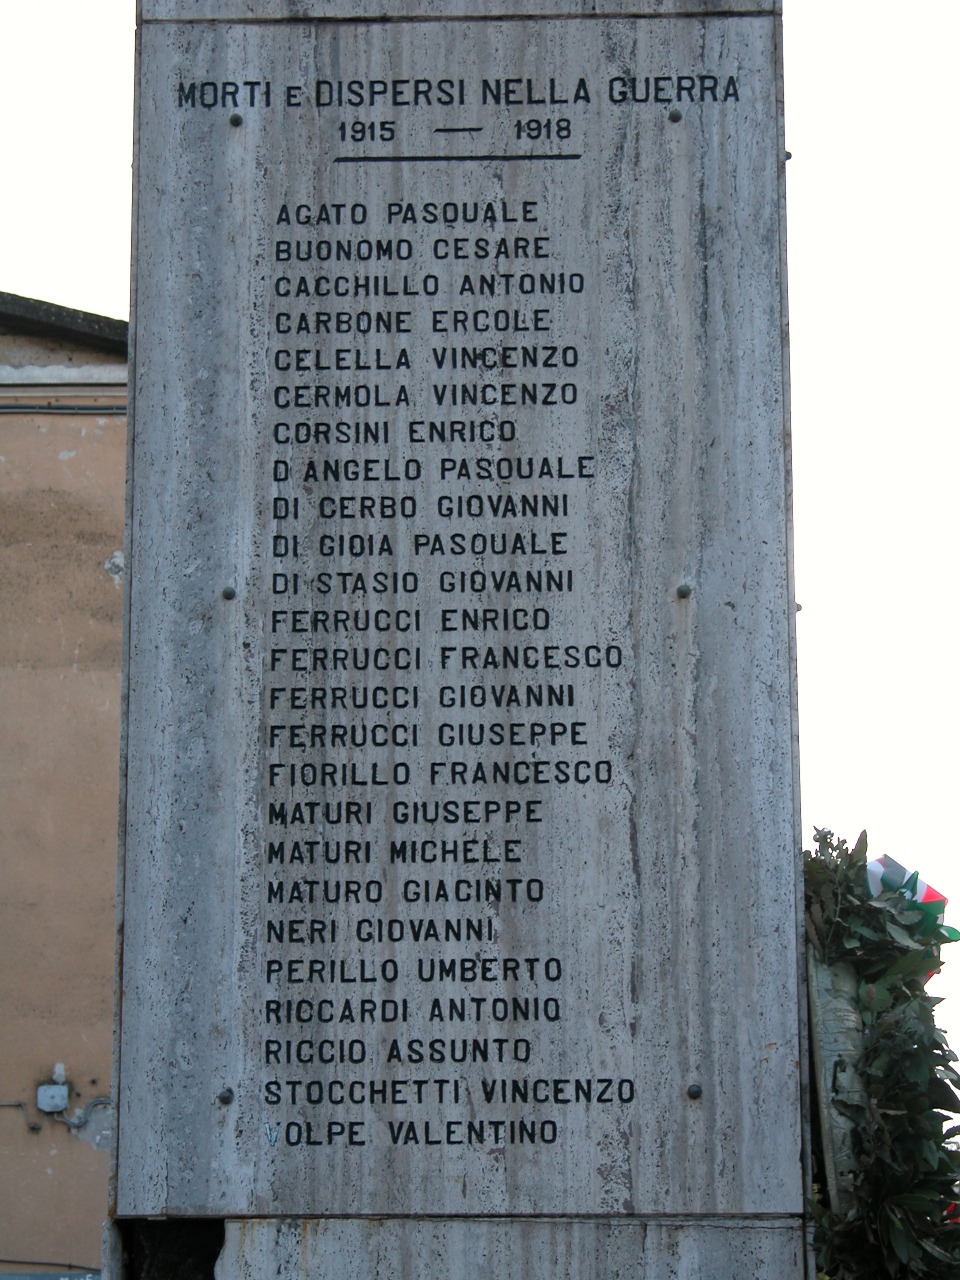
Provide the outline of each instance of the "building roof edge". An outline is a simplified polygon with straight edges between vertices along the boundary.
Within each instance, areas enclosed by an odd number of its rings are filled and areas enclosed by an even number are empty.
[[[8,331],[51,339],[69,340],[80,345],[127,357],[128,322],[13,294],[0,292],[0,327]]]

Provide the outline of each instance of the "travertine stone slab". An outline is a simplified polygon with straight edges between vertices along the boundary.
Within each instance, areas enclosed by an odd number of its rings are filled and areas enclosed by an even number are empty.
[[[149,22],[140,28],[123,953],[117,1213],[309,1218],[318,1215],[680,1215],[671,1226],[528,1228],[534,1250],[653,1250],[650,1276],[694,1274],[670,1257],[712,1257],[711,1230],[762,1257],[794,1257],[801,1209],[796,893],[797,889],[792,612],[784,354],[782,170],[777,19],[728,11],[727,16],[333,23]],[[255,1244],[231,1234],[235,1275],[280,1247],[266,1226]],[[787,1215],[773,1227],[681,1227],[680,1217]],[[345,1259],[368,1228],[341,1227]],[[412,1258],[429,1237],[405,1227]],[[595,1260],[577,1274],[615,1274]]]
[[[327,1221],[227,1222],[225,1245],[217,1266],[217,1280],[257,1280],[264,1276],[310,1276],[312,1280],[336,1280],[353,1274],[376,1280],[418,1280],[421,1276],[470,1277],[474,1280],[689,1280],[761,1280],[802,1275],[799,1234],[790,1218],[763,1221],[736,1219],[691,1224],[682,1220],[539,1220]]]
[[[520,18],[617,16],[644,17],[777,14],[781,12],[781,0],[572,0],[449,0],[392,0],[388,3],[379,3],[375,0],[356,0],[349,4],[342,0],[140,0],[141,21],[151,21],[336,20],[427,17],[447,19],[456,17],[487,18]]]

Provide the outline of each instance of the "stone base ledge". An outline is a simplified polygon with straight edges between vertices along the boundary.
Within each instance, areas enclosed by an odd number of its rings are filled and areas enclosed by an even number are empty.
[[[759,1217],[588,1219],[491,1218],[487,1219],[283,1219],[227,1220],[224,1247],[216,1266],[216,1280],[344,1280],[490,1280],[772,1280],[799,1280],[803,1275],[803,1223],[799,1217]]]

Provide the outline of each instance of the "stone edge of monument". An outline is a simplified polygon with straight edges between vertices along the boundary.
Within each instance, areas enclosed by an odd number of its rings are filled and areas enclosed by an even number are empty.
[[[811,1121],[812,1111],[808,977],[806,957],[804,866],[800,802],[801,796],[797,653],[796,606],[788,609],[789,665],[791,684],[795,868],[798,1013],[801,1160],[804,1202],[805,1248],[805,1274],[814,1277],[817,1270],[813,1240],[814,1224],[808,1208],[814,1196],[811,1145]],[[772,0],[775,16],[774,31],[777,91],[777,128],[783,159],[779,167],[780,251],[784,441],[784,464],[787,566],[788,570],[787,599],[795,606],[796,591],[795,574],[793,500],[792,417],[787,238],[786,133],[784,79],[783,0]]]
[[[693,1273],[701,1280],[726,1280],[734,1273],[742,1280],[760,1280],[802,1272],[803,1239],[800,1219],[772,1215],[768,1217],[693,1221],[675,1218],[643,1218],[631,1220],[559,1219],[336,1220],[227,1220],[224,1246],[216,1266],[217,1280],[252,1280],[266,1274],[328,1280],[347,1274],[368,1276],[373,1280],[406,1280],[430,1274],[433,1259],[443,1258],[444,1274],[454,1280],[477,1273],[491,1280],[605,1280],[610,1276],[642,1276],[644,1280],[678,1280]]]

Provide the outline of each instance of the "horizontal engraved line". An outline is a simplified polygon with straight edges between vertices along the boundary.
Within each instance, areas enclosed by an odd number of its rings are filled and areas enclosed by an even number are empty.
[[[243,16],[217,17],[202,16],[146,17],[140,19],[140,25],[247,25],[251,26],[328,25],[333,23],[358,26],[379,25],[384,27],[411,24],[479,23],[490,22],[500,23],[554,21],[628,21],[661,20],[667,18],[693,20],[697,21],[768,18],[777,16],[776,10],[772,7],[732,11],[682,10],[649,12],[561,12],[538,14],[442,15],[420,14],[383,16],[321,15],[258,17]]]
[[[582,159],[582,153],[563,153],[559,154],[535,154],[529,155],[513,154],[463,155],[458,156],[418,155],[340,157],[335,158],[334,163],[339,164],[426,162],[541,161],[569,161]]]
[[[800,1212],[750,1212],[730,1213],[692,1212],[688,1213],[646,1212],[630,1213],[623,1211],[603,1215],[596,1213],[561,1213],[464,1213],[460,1214],[418,1213],[348,1213],[341,1212],[296,1214],[303,1222],[332,1220],[369,1221],[377,1224],[398,1221],[426,1222],[440,1224],[468,1222],[489,1224],[504,1223],[542,1223],[569,1222],[607,1226],[628,1227],[645,1223],[682,1226],[700,1224],[736,1230],[744,1223],[761,1228],[795,1231],[804,1224],[804,1216]],[[275,1223],[281,1215],[273,1214],[231,1212],[231,1220]]]

